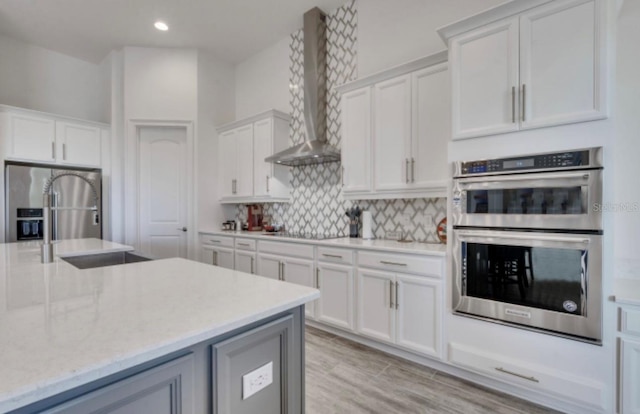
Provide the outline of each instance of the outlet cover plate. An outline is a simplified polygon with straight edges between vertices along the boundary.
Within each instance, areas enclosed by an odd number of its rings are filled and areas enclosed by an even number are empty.
[[[242,394],[242,400],[246,399],[268,386],[273,382],[273,362],[270,362],[246,374],[242,378],[243,383]]]

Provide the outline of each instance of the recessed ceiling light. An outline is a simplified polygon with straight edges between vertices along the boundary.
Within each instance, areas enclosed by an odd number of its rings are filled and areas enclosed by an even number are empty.
[[[159,30],[162,31],[167,31],[169,28],[167,24],[161,21],[157,21],[154,23],[154,27]]]

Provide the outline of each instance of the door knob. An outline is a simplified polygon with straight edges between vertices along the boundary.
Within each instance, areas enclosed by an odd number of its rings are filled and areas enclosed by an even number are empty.
[[[183,227],[181,228],[177,228],[177,230],[185,232],[187,232],[187,227]]]

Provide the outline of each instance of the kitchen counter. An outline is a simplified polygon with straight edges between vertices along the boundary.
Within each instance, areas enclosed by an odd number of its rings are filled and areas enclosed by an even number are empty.
[[[306,239],[291,237],[269,235],[269,233],[261,232],[237,231],[209,230],[204,229],[198,233],[205,234],[234,237],[238,237],[285,242],[292,242],[310,244],[368,250],[388,251],[400,253],[421,254],[426,254],[444,256],[446,253],[446,244],[436,243],[410,242],[400,242],[393,240],[373,239],[375,240],[366,240],[358,238],[341,237],[337,238],[320,240]]]
[[[0,412],[5,412],[46,398],[163,356],[306,303],[319,297],[317,290],[177,258],[83,270],[78,269],[61,260],[60,256],[131,250],[131,247],[94,239],[62,241],[55,245],[56,260],[49,264],[40,264],[39,242],[0,244],[0,318]]]
[[[619,278],[615,280],[614,290],[615,300],[618,303],[622,304],[640,306],[640,279],[623,278]]]

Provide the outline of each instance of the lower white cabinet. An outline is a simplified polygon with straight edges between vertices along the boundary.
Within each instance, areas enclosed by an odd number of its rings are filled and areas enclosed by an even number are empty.
[[[256,256],[255,252],[235,250],[235,269],[246,273],[255,274],[256,272]]]
[[[341,328],[349,330],[354,330],[354,272],[352,266],[332,264],[318,263],[316,271],[316,287],[321,291],[321,296],[316,303],[315,316],[318,321]]]
[[[622,387],[621,392],[621,400],[622,414],[640,414],[640,339],[636,340],[621,339],[621,345],[620,374]]]
[[[441,281],[422,276],[404,275],[383,271],[364,269],[358,269],[358,281],[357,292],[358,314],[356,330],[360,334],[423,354],[440,358],[441,352],[441,326]]]
[[[234,270],[234,253],[233,249],[217,247],[215,246],[203,245],[201,252],[201,262]]]
[[[64,414],[107,413],[130,414],[143,413],[163,413],[174,414],[195,412],[194,361],[193,355],[187,355],[176,360],[169,362],[75,399],[64,404],[45,411],[46,414]]]
[[[288,257],[284,256],[260,253],[258,256],[258,274],[262,276],[310,287],[315,287],[314,272],[314,264],[313,260]],[[305,315],[312,318],[314,314],[314,303],[308,303],[305,307]]]

